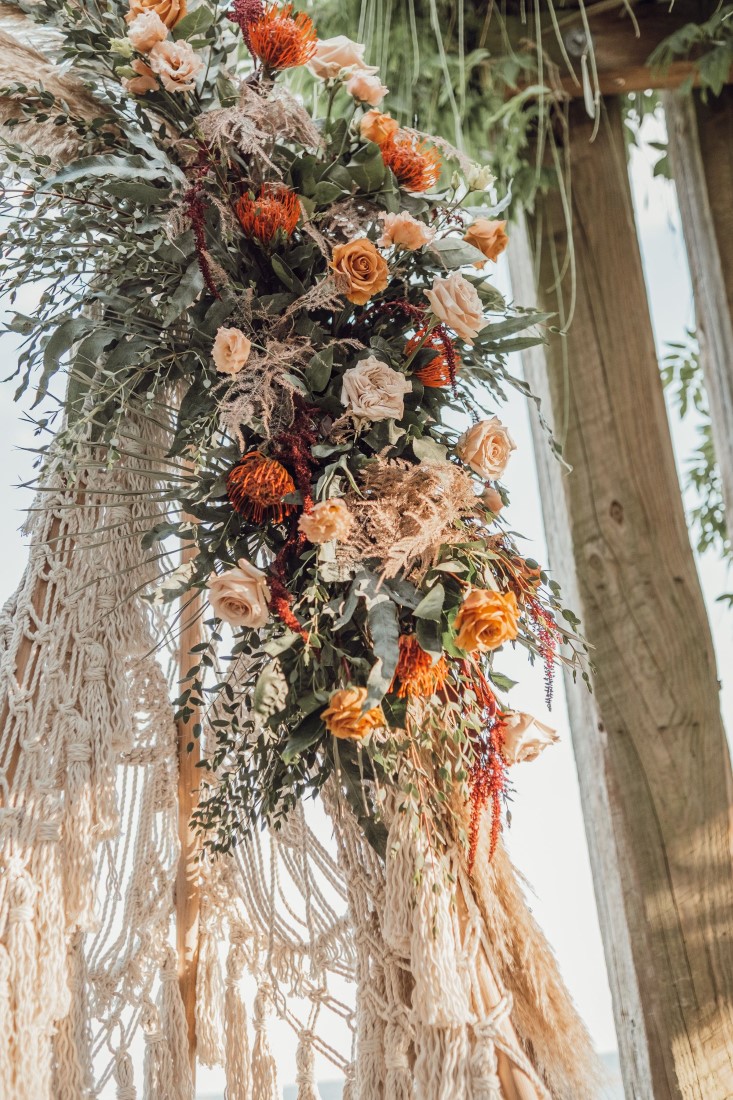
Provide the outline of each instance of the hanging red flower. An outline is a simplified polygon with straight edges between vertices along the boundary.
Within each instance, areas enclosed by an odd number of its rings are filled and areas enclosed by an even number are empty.
[[[435,664],[430,655],[421,648],[415,635],[400,635],[399,642],[399,656],[391,690],[396,690],[397,695],[401,698],[412,696],[428,698],[443,687],[448,674],[448,664],[442,656]]]
[[[294,510],[294,505],[285,503],[283,498],[296,490],[293,479],[283,465],[255,450],[245,454],[230,472],[227,478],[227,495],[235,510],[246,519],[261,523],[266,520],[278,523]]]

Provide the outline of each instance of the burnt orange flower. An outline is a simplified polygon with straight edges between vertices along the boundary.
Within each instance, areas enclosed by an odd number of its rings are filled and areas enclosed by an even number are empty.
[[[425,335],[424,326],[414,334],[408,341],[405,348],[405,352],[408,357],[420,347],[437,353],[430,361],[415,371],[415,376],[421,381],[424,386],[431,388],[441,388],[449,385],[454,381],[457,368],[457,359],[452,343],[448,336],[436,330],[432,331],[426,341],[422,342]]]
[[[421,192],[426,191],[436,184],[440,175],[441,158],[437,149],[430,146],[416,136],[403,130],[399,130],[387,138],[380,147],[384,163],[391,169],[401,186],[412,192]]]
[[[294,509],[294,505],[285,503],[283,498],[295,490],[293,479],[285,468],[278,462],[254,450],[246,454],[231,470],[227,478],[227,495],[235,510],[245,518],[258,523],[268,520],[278,523]]]
[[[248,44],[251,52],[267,70],[278,71],[304,65],[313,57],[317,44],[317,34],[310,17],[304,12],[293,13],[293,4],[279,5],[274,3],[266,6],[258,17],[248,23]]]
[[[401,635],[399,639],[399,657],[391,690],[395,690],[395,685],[399,685],[396,690],[397,695],[402,698],[409,696],[429,697],[444,686],[448,673],[448,665],[443,656],[434,664],[431,656],[421,648],[415,635]]]
[[[268,245],[279,231],[289,237],[296,227],[300,214],[300,202],[297,194],[285,187],[268,185],[262,185],[258,198],[249,193],[240,197],[236,204],[235,211],[246,234]]]
[[[331,696],[327,708],[322,711],[321,716],[329,732],[338,739],[360,741],[374,729],[384,725],[384,716],[380,708],[373,708],[364,713],[363,709],[367,694],[367,689],[363,687],[352,687],[336,690]]]

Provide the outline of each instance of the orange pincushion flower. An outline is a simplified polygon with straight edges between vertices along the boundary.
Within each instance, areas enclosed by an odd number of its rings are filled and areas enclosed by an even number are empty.
[[[399,130],[387,138],[380,147],[384,163],[391,169],[400,184],[407,190],[413,192],[421,192],[426,191],[436,184],[440,175],[441,165],[441,158],[437,149],[428,145],[417,137],[403,130]]]
[[[264,67],[274,72],[304,65],[313,58],[317,45],[317,33],[309,16],[303,12],[293,13],[293,4],[287,4],[281,7],[275,3],[265,6],[260,16],[248,24],[248,45],[252,54],[260,60]]]
[[[254,450],[246,454],[231,470],[227,478],[227,495],[235,510],[244,517],[258,523],[268,519],[278,523],[294,509],[294,505],[284,503],[283,498],[296,490],[293,479],[285,468],[278,462]]]
[[[431,656],[421,648],[415,635],[401,635],[399,639],[399,656],[392,687],[398,682],[397,695],[402,698],[409,696],[429,697],[444,686],[448,673],[448,664],[442,656],[434,665]]]
[[[426,329],[422,327],[408,341],[405,348],[405,352],[408,357],[420,347],[437,353],[429,362],[415,371],[415,376],[421,381],[424,386],[431,388],[440,388],[450,385],[455,379],[455,374],[457,367],[456,358],[450,338],[434,330],[423,343]]]
[[[296,227],[300,214],[300,202],[297,194],[285,187],[263,185],[257,198],[248,193],[240,197],[236,204],[235,211],[245,233],[265,244],[270,243],[279,231],[289,237]]]

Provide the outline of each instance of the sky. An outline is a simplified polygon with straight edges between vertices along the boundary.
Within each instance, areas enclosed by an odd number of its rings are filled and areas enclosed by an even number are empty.
[[[557,678],[556,695],[551,716],[546,714],[542,668],[531,669],[521,651],[502,658],[501,670],[519,682],[510,695],[512,705],[556,726],[561,741],[535,762],[513,768],[514,795],[511,826],[504,833],[515,864],[528,881],[532,907],[558,957],[566,981],[599,1051],[614,1051],[616,1043],[610,997],[599,930],[561,678]],[[631,177],[656,339],[661,355],[669,342],[684,339],[685,330],[695,324],[684,248],[672,185],[650,175],[656,154],[647,146],[632,151]],[[31,491],[16,487],[31,476],[31,456],[21,449],[34,446],[32,434],[12,400],[13,383],[6,383],[0,407],[0,513],[4,536],[0,543],[0,599],[10,595],[20,578],[26,557],[25,541],[19,530],[23,512],[31,500]],[[527,535],[527,555],[545,562],[546,551],[526,400],[515,394],[500,413],[519,446],[504,477],[511,494],[511,526]],[[698,563],[721,670],[733,669],[732,614],[714,599],[731,585],[722,564],[710,553]],[[679,466],[683,467],[696,438],[694,420],[681,425],[673,411],[670,422]],[[294,1047],[287,1031],[276,1031],[277,1050],[282,1054],[281,1081],[294,1080]],[[14,364],[14,349],[10,338],[0,344],[0,377],[10,374]],[[733,727],[733,685],[723,677],[723,710],[729,733]],[[221,1075],[204,1072],[199,1082],[203,1093],[220,1089]],[[663,134],[657,119],[645,121],[644,140],[658,140]],[[500,289],[510,294],[506,264],[499,265],[497,281]]]

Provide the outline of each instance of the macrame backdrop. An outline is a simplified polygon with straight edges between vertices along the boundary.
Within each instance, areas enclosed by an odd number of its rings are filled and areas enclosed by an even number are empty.
[[[141,551],[140,537],[164,512],[154,474],[167,462],[167,424],[164,410],[129,423],[120,444],[124,460],[112,469],[90,448],[88,466],[68,476],[60,455],[50,462],[27,527],[31,548],[27,569],[0,622],[0,1097],[16,1100],[84,1100],[99,1096],[130,1100],[191,1100],[194,1092],[175,944],[175,885],[178,866],[178,751],[167,643],[175,632],[144,598],[160,580],[161,558]],[[469,879],[458,843],[439,867],[393,805],[386,866],[369,846],[343,799],[336,778],[323,795],[337,842],[327,851],[299,807],[278,833],[259,835],[232,856],[194,865],[200,909],[195,1032],[199,1062],[224,1067],[228,1100],[275,1100],[281,1096],[267,1025],[274,1012],[296,1033],[298,1100],[317,1100],[313,1057],[320,1052],[344,1073],[349,1100],[583,1100],[596,1094],[590,1045],[501,846],[490,862],[488,836],[481,835],[473,876]],[[63,92],[77,112],[98,111],[88,94],[38,53],[18,10],[1,8],[0,84],[64,81]],[[74,155],[73,140],[56,127],[31,139],[57,162]],[[354,1038],[351,1050],[333,1048],[333,1017],[346,1021]],[[17,113],[14,99],[0,96],[0,124]],[[355,983],[355,1009],[338,997],[345,981]]]

